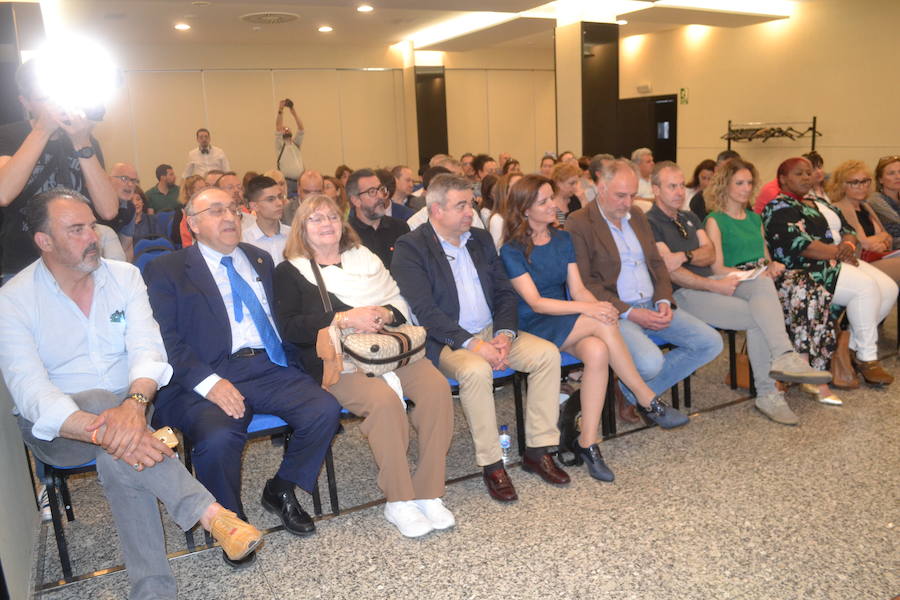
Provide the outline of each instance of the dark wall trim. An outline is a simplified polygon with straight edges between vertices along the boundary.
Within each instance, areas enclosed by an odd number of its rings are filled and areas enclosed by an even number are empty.
[[[419,165],[426,165],[429,159],[436,154],[445,154],[449,152],[445,76],[443,67],[415,67],[415,81],[419,154]]]
[[[588,156],[600,153],[612,152],[617,146],[617,111],[619,99],[619,26],[615,24],[597,23],[582,23],[582,139],[583,153]]]

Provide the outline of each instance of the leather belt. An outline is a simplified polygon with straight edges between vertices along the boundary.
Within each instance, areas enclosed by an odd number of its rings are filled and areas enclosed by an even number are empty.
[[[266,354],[266,350],[263,348],[241,348],[236,352],[229,356],[230,359],[243,358],[247,358],[255,356],[261,354]]]

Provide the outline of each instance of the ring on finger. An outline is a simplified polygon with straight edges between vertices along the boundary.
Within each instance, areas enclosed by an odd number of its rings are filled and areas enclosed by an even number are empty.
[[[136,470],[139,470],[141,465],[139,464],[141,463],[135,463],[131,466]]]

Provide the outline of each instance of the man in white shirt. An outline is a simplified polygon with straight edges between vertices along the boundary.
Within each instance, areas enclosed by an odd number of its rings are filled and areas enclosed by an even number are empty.
[[[199,128],[196,133],[196,138],[199,146],[188,152],[188,161],[183,175],[183,179],[195,174],[203,176],[208,172],[215,169],[227,172],[231,170],[230,164],[227,157],[221,148],[211,145],[211,136],[209,130],[205,128]]]
[[[631,156],[631,160],[637,168],[639,175],[637,197],[634,204],[640,208],[646,213],[652,206],[655,198],[650,178],[655,164],[652,152],[649,148],[643,147],[634,150]]]
[[[305,128],[294,107],[293,102],[289,99],[284,99],[279,102],[276,119],[275,130],[275,143],[276,161],[275,168],[281,171],[287,180],[289,197],[293,197],[297,192],[297,183],[304,170],[302,155],[300,150],[304,138]],[[292,132],[290,128],[285,126],[283,120],[283,112],[285,108],[289,110],[296,124],[296,132]]]
[[[116,524],[122,554],[131,584],[130,598],[176,598],[175,580],[168,563],[157,501],[161,501],[177,524],[187,531],[198,521],[219,540],[230,559],[242,559],[256,549],[262,534],[221,507],[206,489],[188,473],[172,451],[148,429],[145,411],[160,386],[167,385],[173,373],[138,270],[128,263],[100,259],[94,216],[87,199],[78,192],[58,187],[30,199],[24,216],[42,256],[0,289],[0,368],[13,399],[24,441],[40,461],[57,466],[76,466],[94,461]],[[65,343],[60,343],[60,333],[65,331]]]
[[[275,180],[265,176],[256,176],[248,182],[246,193],[250,208],[256,215],[256,222],[248,225],[242,224],[242,241],[253,245],[269,253],[276,266],[284,260],[284,250],[288,235],[291,229],[287,224],[280,223],[286,200],[282,189]]]

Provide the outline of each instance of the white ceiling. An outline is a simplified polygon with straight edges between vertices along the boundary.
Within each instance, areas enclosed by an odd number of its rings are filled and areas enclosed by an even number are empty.
[[[369,0],[376,9],[370,13],[360,13],[354,8],[364,0],[298,0],[274,2],[243,0],[214,0],[206,1],[177,0],[57,0],[66,26],[116,45],[151,44],[180,45],[233,43],[238,44],[305,44],[371,46],[387,46],[407,38],[414,32],[470,11],[523,12],[544,4],[546,0],[426,0]],[[458,51],[493,47],[552,48],[555,21],[550,19],[521,18],[498,26],[435,45],[428,49]],[[688,11],[654,8],[627,15],[629,23],[621,27],[620,36],[625,36],[671,29],[685,24]],[[242,15],[260,12],[283,12],[296,14],[300,18],[290,23],[255,26],[240,19]],[[722,13],[704,13],[703,18],[723,19],[722,25],[735,26],[739,20]],[[193,28],[181,33],[172,28],[176,22],[186,22]],[[318,26],[327,24],[335,29],[330,33],[318,33]]]

